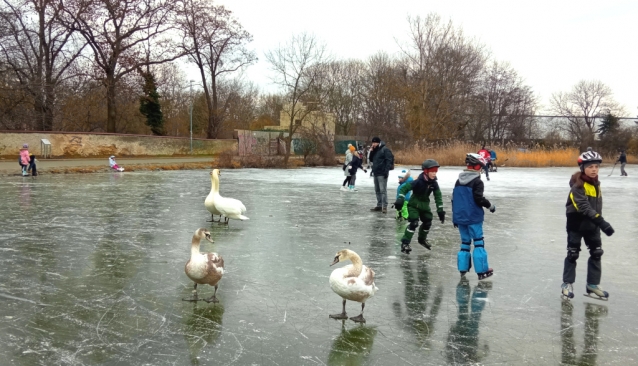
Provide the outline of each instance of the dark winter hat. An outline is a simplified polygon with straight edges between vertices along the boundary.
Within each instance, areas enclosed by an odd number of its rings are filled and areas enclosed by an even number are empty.
[[[432,159],[427,159],[429,160],[425,160],[422,164],[422,170],[428,170],[437,171],[433,168],[437,168],[437,170],[440,166],[437,161]]]
[[[375,137],[372,138],[372,143],[380,143],[381,141],[381,139],[380,138],[375,136]]]
[[[25,149],[28,148],[28,144],[23,144],[23,148]]]

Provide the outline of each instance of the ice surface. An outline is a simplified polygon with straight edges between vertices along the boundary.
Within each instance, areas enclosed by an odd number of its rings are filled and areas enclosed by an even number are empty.
[[[529,169],[501,168],[486,185],[486,196],[498,207],[495,214],[486,213],[485,243],[495,274],[488,283],[479,285],[474,272],[468,274],[469,283],[460,282],[455,262],[460,238],[450,222],[434,222],[430,237],[432,252],[415,243],[409,256],[400,253],[399,239],[405,226],[395,223],[392,210],[386,215],[368,211],[375,203],[372,180],[365,174],[358,175],[358,193],[338,191],[344,174],[339,167],[290,170],[223,170],[220,194],[242,200],[248,209],[249,222],[232,221],[228,227],[205,222],[211,217],[202,204],[211,187],[207,171],[187,171],[41,176],[34,180],[11,176],[0,181],[2,231],[0,245],[0,365],[364,365],[487,364],[522,365],[638,364],[638,334],[636,270],[638,226],[636,175],[606,178],[610,168],[601,172],[605,204],[604,216],[617,230],[613,238],[603,237],[603,287],[612,294],[606,303],[584,297],[587,251],[582,251],[575,287],[576,297],[568,307],[559,297],[566,242],[564,208],[571,169]],[[329,319],[327,315],[341,311],[341,299],[330,290],[328,281],[335,252],[346,247],[353,250],[376,272],[378,292],[365,307],[366,326]],[[216,243],[202,242],[202,251],[216,251],[224,257],[227,269],[218,291],[219,304],[182,302],[191,295],[192,283],[184,274],[192,233],[199,227],[210,227]],[[450,193],[460,168],[444,168],[438,173],[448,214]],[[394,201],[399,166],[390,177],[389,202]],[[350,316],[359,315],[360,305],[349,301],[346,308]],[[213,295],[211,286],[199,286],[200,298]]]

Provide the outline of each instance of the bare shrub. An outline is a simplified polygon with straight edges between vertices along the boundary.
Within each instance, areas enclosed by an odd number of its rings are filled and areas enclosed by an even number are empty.
[[[234,159],[235,153],[231,150],[226,150],[219,154],[215,160],[215,165],[220,168],[235,168]]]

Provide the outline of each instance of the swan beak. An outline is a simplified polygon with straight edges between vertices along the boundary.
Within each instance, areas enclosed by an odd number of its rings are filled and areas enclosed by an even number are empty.
[[[206,240],[212,243],[214,243],[214,242],[211,238],[210,234],[209,233],[205,234],[205,236]]]
[[[334,260],[330,266],[337,264],[339,261],[339,256],[335,256]]]

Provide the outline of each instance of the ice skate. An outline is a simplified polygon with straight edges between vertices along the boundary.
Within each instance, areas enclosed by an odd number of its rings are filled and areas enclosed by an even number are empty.
[[[493,274],[493,269],[491,268],[489,268],[486,272],[478,274],[478,280],[480,281],[488,278],[492,276]]]
[[[352,191],[356,192],[359,190],[354,186],[352,186]]]
[[[409,244],[410,243],[402,243],[401,246],[401,252],[409,255],[412,249],[411,248]]]
[[[561,286],[561,298],[564,300],[568,300],[574,298],[574,296],[572,284],[568,283],[563,283]]]
[[[431,250],[432,247],[430,243],[425,239],[420,239],[419,237],[418,242],[418,243],[424,247],[429,250]]]
[[[340,191],[344,191],[347,192],[348,190],[349,189],[344,186],[341,186]]]
[[[608,301],[609,297],[609,293],[606,291],[604,291],[600,285],[593,285],[587,284],[586,289],[586,294],[583,295],[595,299],[604,301]]]

